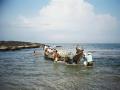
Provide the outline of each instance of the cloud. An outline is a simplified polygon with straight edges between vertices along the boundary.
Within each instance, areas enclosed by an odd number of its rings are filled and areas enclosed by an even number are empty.
[[[97,14],[95,11],[95,7],[91,4],[84,0],[50,0],[48,4],[49,5],[44,6],[38,13],[36,17],[31,17],[29,18],[24,16],[20,16],[19,18],[21,23],[20,24],[24,26],[29,27],[37,28],[37,29],[45,31],[47,33],[46,36],[49,33],[51,37],[47,36],[49,39],[53,39],[54,42],[54,38],[57,38],[59,40],[64,38],[67,42],[67,40],[70,41],[69,39],[71,39],[74,41],[79,38],[83,41],[85,40],[87,36],[91,35],[91,38],[96,38],[92,35],[94,35],[98,36],[98,38],[101,38],[101,34],[102,36],[104,31],[106,33],[115,29],[116,29],[117,25],[117,21],[115,17],[114,17],[109,14]],[[91,40],[93,39],[88,39]],[[102,39],[98,39],[100,40]]]

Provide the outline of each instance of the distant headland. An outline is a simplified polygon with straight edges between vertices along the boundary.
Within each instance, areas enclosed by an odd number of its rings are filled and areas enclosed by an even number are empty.
[[[0,41],[0,51],[4,51],[13,50],[17,50],[31,48],[37,48],[44,47],[44,44],[38,43],[27,42],[19,41]]]

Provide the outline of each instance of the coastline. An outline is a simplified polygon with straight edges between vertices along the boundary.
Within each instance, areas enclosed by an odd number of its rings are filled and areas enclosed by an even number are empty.
[[[0,41],[0,51],[11,51],[24,49],[33,48],[43,48],[44,46],[44,44],[38,43],[27,42],[19,41]]]

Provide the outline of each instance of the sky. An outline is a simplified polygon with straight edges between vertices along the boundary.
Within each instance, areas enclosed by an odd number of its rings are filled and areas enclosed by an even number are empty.
[[[0,0],[0,40],[6,40],[6,41],[10,40],[15,41],[28,41],[33,42],[52,43],[120,43],[119,34],[120,36],[120,11],[119,13],[120,5],[120,0]]]

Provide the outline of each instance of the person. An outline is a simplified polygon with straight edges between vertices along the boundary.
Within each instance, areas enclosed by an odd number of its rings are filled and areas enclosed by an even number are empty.
[[[53,49],[52,48],[48,48],[48,51],[51,55],[53,53]]]
[[[58,53],[56,49],[53,54],[53,57],[54,61],[58,61],[60,57],[59,53]]]
[[[44,52],[44,55],[47,57],[49,53],[48,52],[48,48],[46,48]]]
[[[44,47],[44,51],[50,47],[46,45]]]
[[[73,58],[73,62],[76,64],[79,64],[80,60],[83,56],[83,53],[84,49],[79,49],[81,48],[76,47],[76,54]]]
[[[39,56],[40,54],[38,51],[34,50],[33,55],[35,56]]]
[[[76,48],[76,54],[79,54],[81,51],[81,49],[77,47]]]
[[[34,49],[33,55],[36,55],[36,51]]]
[[[84,65],[87,66],[92,66],[93,64],[93,60],[92,55],[93,54],[89,53],[85,56],[86,60],[84,61]]]

